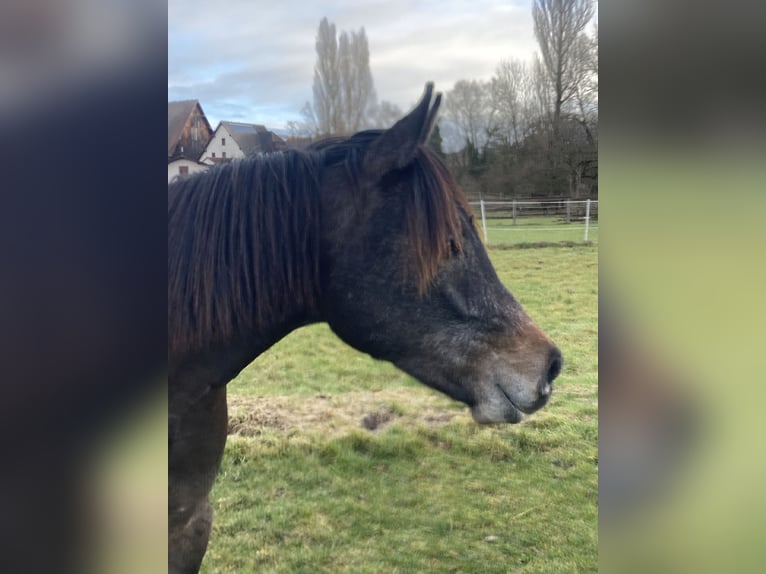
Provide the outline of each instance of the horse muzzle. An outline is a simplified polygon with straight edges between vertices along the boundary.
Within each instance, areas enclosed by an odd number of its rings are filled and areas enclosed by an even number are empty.
[[[516,373],[508,375],[500,372],[495,372],[477,395],[477,399],[471,410],[474,420],[480,424],[503,423],[515,424],[522,420],[524,414],[532,414],[546,405],[553,393],[553,382],[560,374],[563,364],[563,358],[559,349],[552,345],[548,354],[548,358],[542,373],[535,377],[531,377]]]

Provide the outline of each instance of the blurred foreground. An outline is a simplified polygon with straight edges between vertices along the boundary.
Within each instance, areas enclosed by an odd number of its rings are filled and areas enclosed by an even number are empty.
[[[604,572],[676,572],[757,571],[766,557],[758,540],[764,530],[766,502],[758,487],[766,477],[762,448],[761,324],[766,306],[762,297],[766,268],[762,219],[766,211],[766,178],[762,167],[745,156],[723,158],[713,153],[702,160],[679,157],[678,151],[669,149],[660,154],[606,154],[601,184],[611,192],[603,207],[600,328],[600,560]]]
[[[766,500],[760,487],[765,479],[762,414],[764,391],[762,372],[766,235],[763,223],[766,212],[764,84],[752,70],[763,67],[764,37],[758,30],[765,14],[762,6],[718,2],[650,1],[606,5],[600,15],[602,89],[600,153],[601,289],[600,332],[600,567],[605,572],[760,572],[766,562],[766,550],[760,542],[766,529]]]
[[[0,443],[4,457],[0,477],[0,569],[4,572],[157,572],[166,570],[164,531],[166,466],[161,453],[167,443],[164,424],[141,412],[161,391],[166,350],[166,232],[162,166],[146,159],[160,154],[165,137],[165,7],[146,2],[74,0],[11,0],[0,5],[0,153],[4,159],[0,190],[0,357],[4,389],[0,405]],[[97,517],[121,505],[121,522],[102,523]],[[110,535],[131,551],[113,551],[101,538]],[[106,569],[103,553],[114,557]]]

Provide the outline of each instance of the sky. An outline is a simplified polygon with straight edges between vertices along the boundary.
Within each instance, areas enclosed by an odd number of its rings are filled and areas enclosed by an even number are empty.
[[[320,20],[325,16],[336,25],[337,31],[365,28],[370,48],[370,65],[378,99],[391,101],[406,112],[417,102],[427,81],[434,81],[437,91],[448,91],[460,79],[488,80],[501,60],[513,58],[529,60],[537,48],[533,30],[530,0],[227,0],[220,2],[196,0],[168,0],[168,100],[198,99],[214,129],[220,119],[263,124],[272,129],[284,128],[289,120],[300,120],[300,110],[312,97],[313,68],[316,60],[315,39]]]

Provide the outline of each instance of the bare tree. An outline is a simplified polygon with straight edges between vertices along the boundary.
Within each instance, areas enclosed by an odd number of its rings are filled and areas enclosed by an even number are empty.
[[[498,127],[495,121],[498,112],[493,105],[491,83],[472,80],[458,80],[452,89],[445,94],[446,125],[449,125],[450,140],[463,148],[451,156],[450,164],[466,192],[482,194],[486,191],[486,182],[483,176],[488,166],[488,149],[496,134]]]
[[[592,33],[590,37],[590,50],[588,64],[589,71],[593,79],[593,86],[596,92],[598,91],[598,64],[599,60],[598,55],[598,24],[597,21],[594,25]]]
[[[314,124],[316,133],[326,135],[350,133],[358,130],[366,125],[376,100],[373,80],[369,65],[369,48],[366,34],[363,27],[357,32],[350,33],[343,31],[338,38],[335,26],[324,17],[320,23],[316,41],[317,62],[315,66],[313,90],[313,105],[307,104],[302,111],[307,124]]]
[[[535,105],[535,99],[533,69],[523,61],[514,59],[500,62],[491,81],[490,88],[491,104],[497,115],[498,134],[503,142],[508,145],[521,142],[528,132],[529,127],[535,118],[538,112]]]
[[[311,103],[306,102],[301,110],[302,121],[298,122],[303,132],[313,136],[317,136],[321,133],[318,121],[317,116]]]
[[[578,39],[594,13],[593,0],[534,0],[533,11],[535,34],[539,44],[543,62],[553,91],[553,114],[552,118],[554,134],[558,134],[563,107],[575,96],[579,83],[582,79],[582,66],[579,60],[583,54],[578,45]]]
[[[315,119],[316,128],[319,133],[332,134],[338,122],[340,103],[340,76],[338,56],[338,48],[335,25],[330,23],[327,18],[323,18],[320,23],[315,45],[317,54],[317,62],[314,69],[313,98],[314,102],[312,114]]]
[[[397,121],[404,116],[404,112],[396,105],[390,102],[383,100],[371,110],[368,127],[373,128],[379,128],[384,129],[392,126]]]
[[[492,131],[493,126],[492,119],[494,112],[490,95],[491,91],[489,85],[475,80],[459,80],[445,96],[445,105],[447,118],[456,126],[465,142],[477,149],[483,148],[487,141],[487,134]]]
[[[370,114],[376,103],[374,84],[369,64],[369,48],[365,31],[362,27],[359,32],[342,32],[339,39],[339,47],[340,77],[342,89],[342,106],[343,110],[339,127],[342,125],[344,131],[348,133],[355,132],[366,126]]]
[[[553,123],[553,108],[552,103],[553,95],[550,79],[544,64],[538,54],[534,54],[531,67],[532,99],[531,108],[532,106],[531,114],[534,121],[538,126],[543,126],[548,130]]]
[[[598,122],[598,30],[596,26],[590,36],[583,34],[579,36],[575,45],[577,72],[578,80],[573,100],[576,106],[576,112],[577,118],[585,133],[589,143],[595,144],[597,137],[596,127]]]
[[[303,127],[299,121],[291,120],[286,123],[286,128],[288,131],[290,137],[297,137],[301,132]]]

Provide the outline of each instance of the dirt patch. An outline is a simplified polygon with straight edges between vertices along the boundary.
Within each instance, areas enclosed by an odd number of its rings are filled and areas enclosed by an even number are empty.
[[[276,429],[283,430],[287,428],[287,424],[284,417],[280,412],[269,409],[264,405],[255,404],[249,410],[237,412],[235,416],[230,416],[228,424],[228,434],[238,434],[242,436],[255,436],[261,434],[264,429]]]
[[[364,428],[368,430],[376,430],[390,421],[395,417],[395,413],[390,409],[384,409],[365,415],[362,419],[361,423]]]
[[[376,392],[360,393],[346,393],[339,395],[257,397],[229,395],[229,434],[248,437],[261,435],[265,433],[290,434],[294,432],[317,432],[324,435],[335,436],[344,434],[353,429],[378,430],[393,423],[406,426],[442,427],[456,417],[470,417],[468,410],[455,402],[424,390],[402,388]]]

